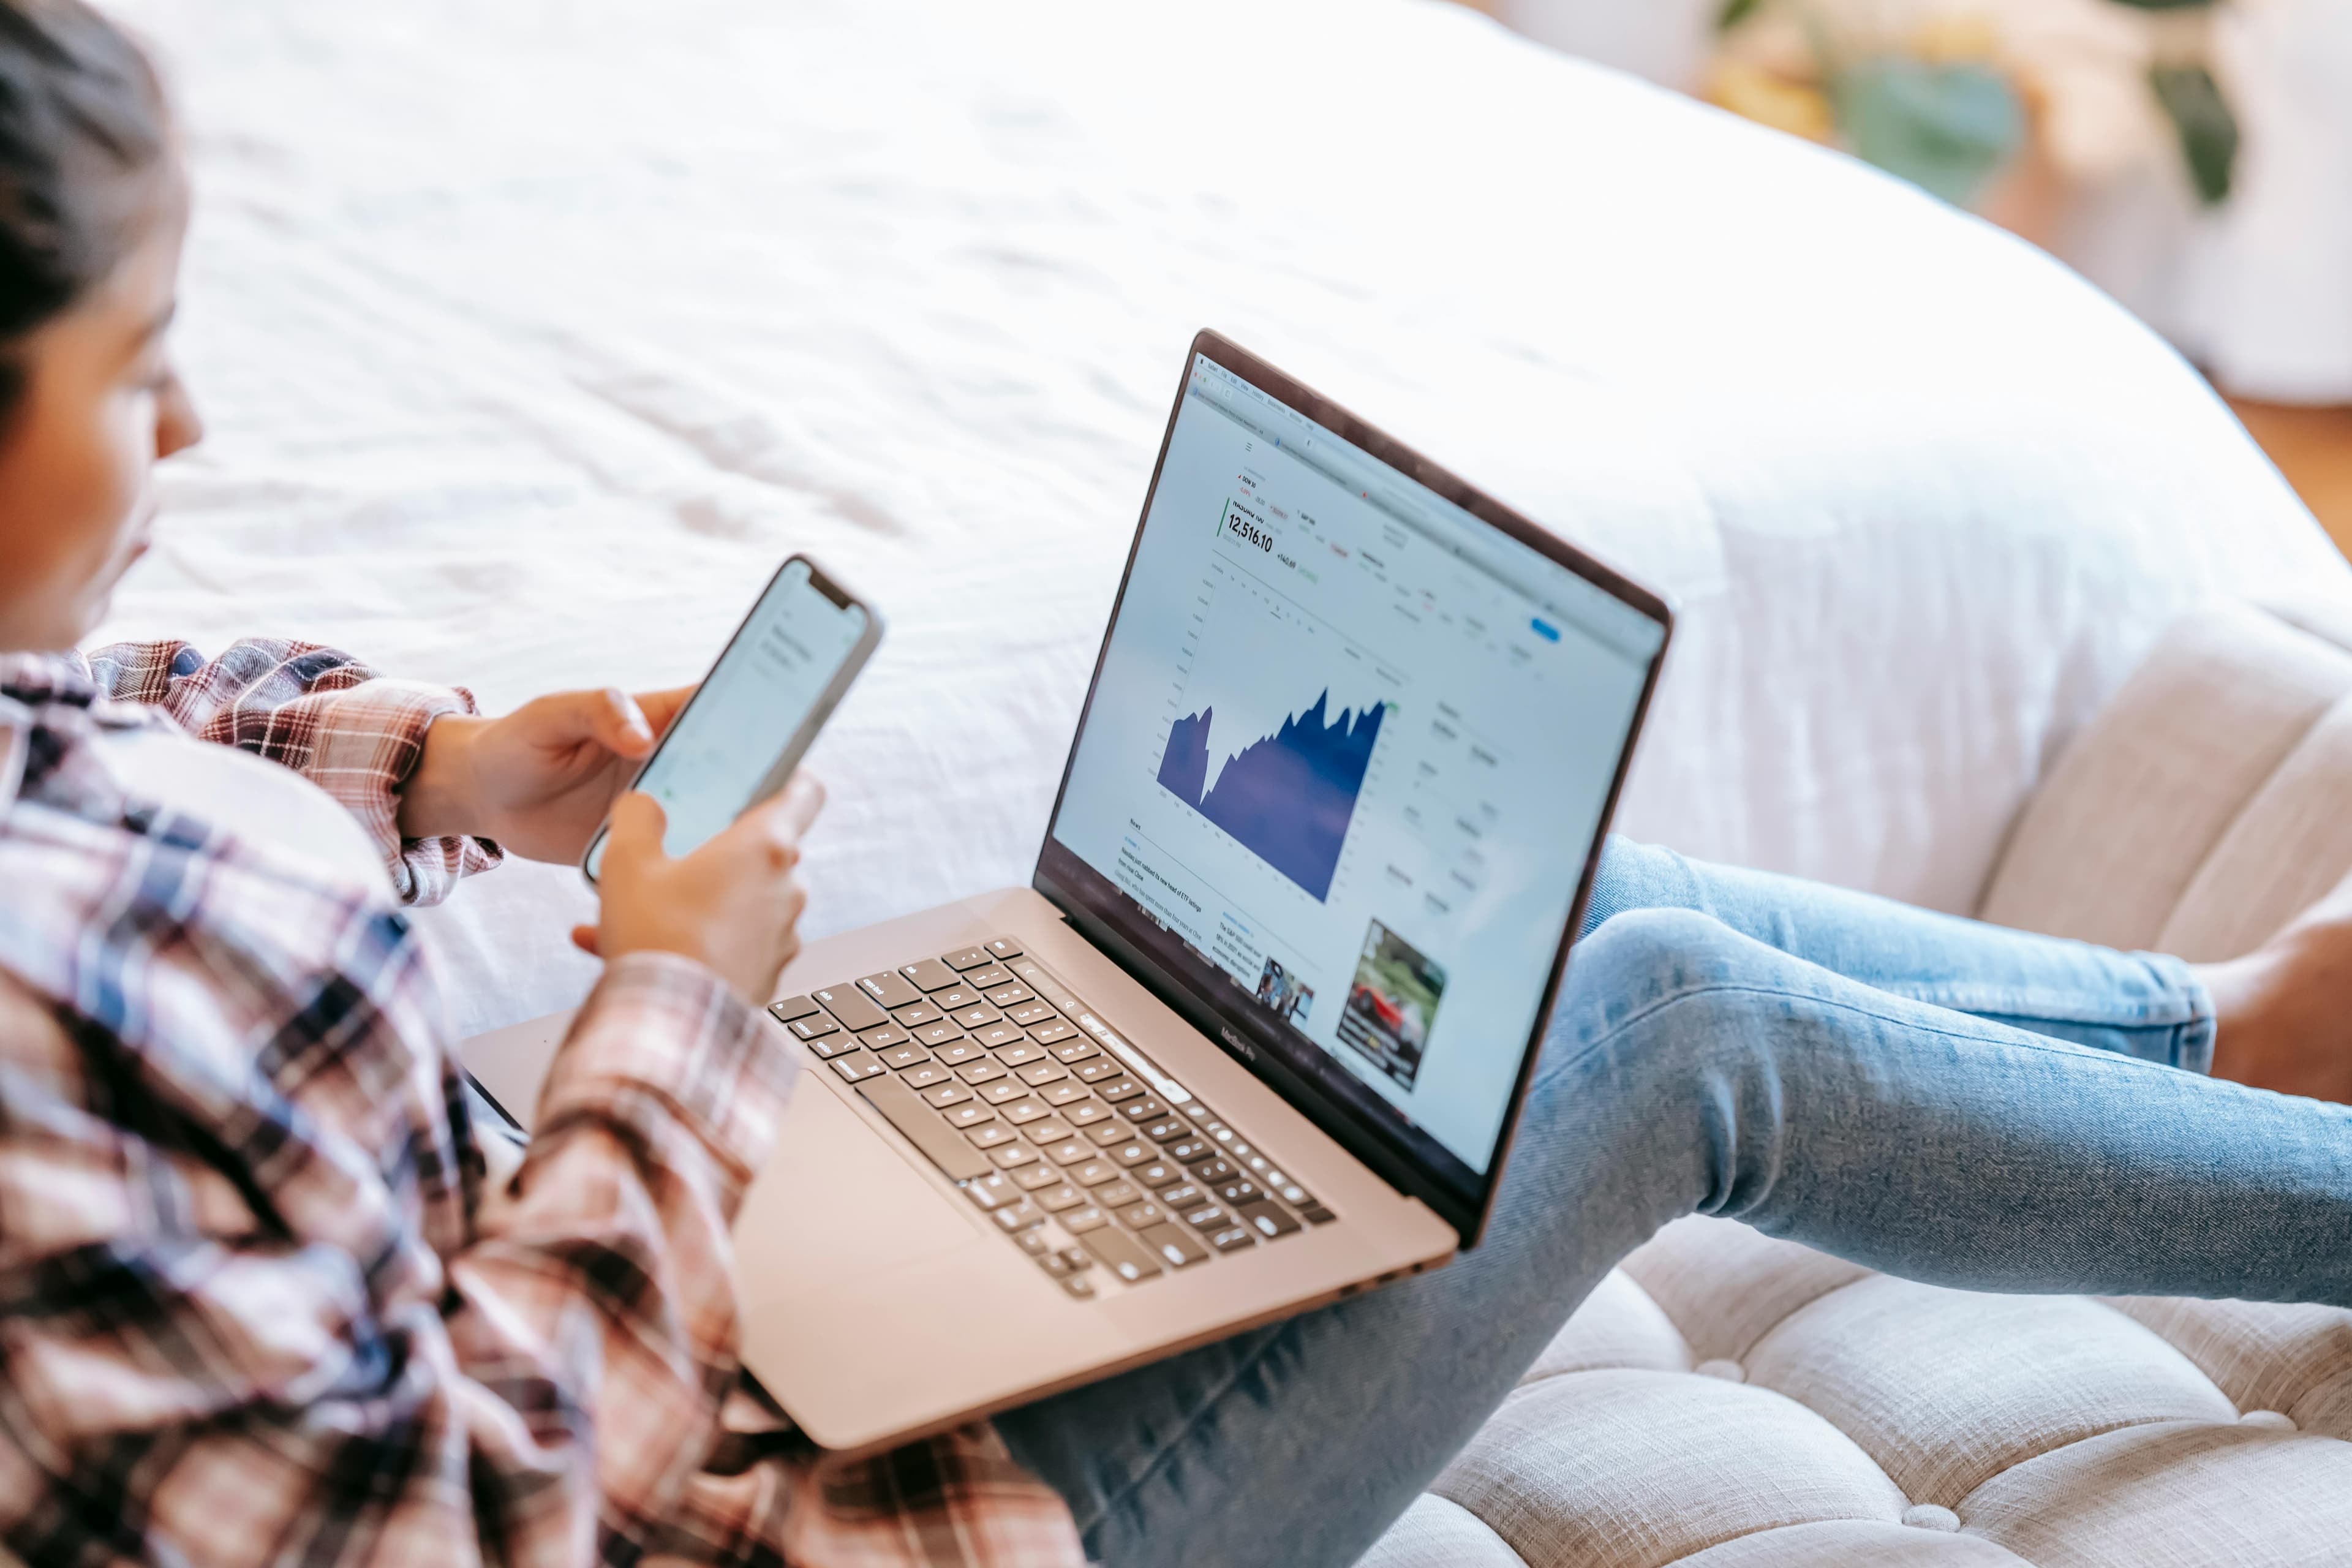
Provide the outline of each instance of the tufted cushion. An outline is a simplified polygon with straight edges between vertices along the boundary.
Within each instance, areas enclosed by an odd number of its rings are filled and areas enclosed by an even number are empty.
[[[1974,1295],[1885,1277],[1726,1221],[1690,1218],[1669,1227],[1606,1279],[1568,1322],[1486,1428],[1364,1561],[1363,1568],[2336,1568],[2352,1563],[2352,1310],[2243,1303]],[[2014,828],[1981,903],[1986,919],[2116,944],[2220,958],[2256,944],[2352,866],[2352,655],[2326,637],[2246,607],[2221,607],[2182,623],[2057,764]]]

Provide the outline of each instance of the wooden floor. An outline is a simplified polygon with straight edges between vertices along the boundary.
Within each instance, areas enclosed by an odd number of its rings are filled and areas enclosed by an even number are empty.
[[[2352,407],[2301,407],[2232,401],[2231,405],[2254,437],[2327,529],[2340,548],[2352,555]]]

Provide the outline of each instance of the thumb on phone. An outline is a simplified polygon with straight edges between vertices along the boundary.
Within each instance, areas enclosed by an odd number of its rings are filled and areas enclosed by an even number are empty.
[[[609,815],[604,856],[608,863],[616,856],[633,863],[649,855],[658,858],[665,854],[663,841],[667,826],[667,815],[660,804],[645,792],[630,791],[615,799]]]

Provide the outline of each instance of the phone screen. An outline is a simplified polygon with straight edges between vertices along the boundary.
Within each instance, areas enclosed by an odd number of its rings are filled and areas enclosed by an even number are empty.
[[[817,706],[868,630],[868,614],[860,605],[838,603],[817,584],[808,562],[794,558],[777,574],[633,786],[661,803],[666,814],[665,851],[673,858],[686,855],[730,825],[747,806],[809,714]],[[591,879],[599,876],[604,844],[601,831],[584,865]]]

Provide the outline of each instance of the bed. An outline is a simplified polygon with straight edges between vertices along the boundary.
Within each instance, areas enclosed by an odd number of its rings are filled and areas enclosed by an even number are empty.
[[[1620,824],[1688,850],[1970,908],[2018,802],[2177,610],[2207,595],[2352,597],[2352,574],[2190,369],[2105,300],[2029,248],[1859,166],[1523,42],[1458,7],[1399,0],[1191,0],[1180,6],[852,0],[408,0],[397,6],[120,0],[157,43],[187,111],[198,198],[181,344],[212,438],[165,475],[161,546],[121,595],[105,636],[299,634],[354,649],[390,672],[468,683],[492,710],[560,686],[691,679],[781,555],[805,548],[884,605],[893,633],[812,760],[834,793],[810,856],[817,932],[1026,878],[1189,334],[1216,324],[1677,599],[1685,628]],[[566,1005],[593,976],[562,935],[587,901],[572,871],[513,864],[426,917],[462,1034]]]

